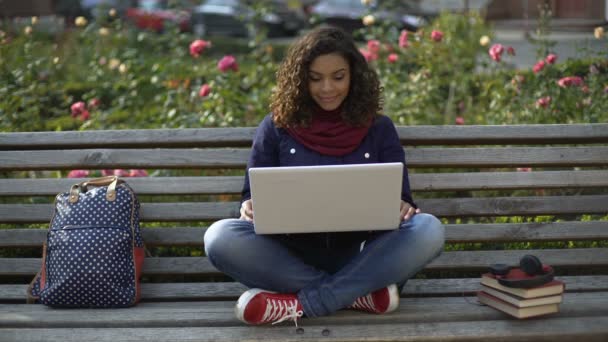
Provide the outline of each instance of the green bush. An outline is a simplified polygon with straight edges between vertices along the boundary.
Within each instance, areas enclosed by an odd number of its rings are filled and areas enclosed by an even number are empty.
[[[35,24],[4,29],[0,38],[0,130],[19,131],[198,127],[255,125],[268,111],[268,98],[273,89],[275,73],[287,44],[275,44],[266,39],[263,31],[250,40],[209,37],[211,44],[197,58],[190,55],[189,46],[194,40],[194,36],[171,29],[162,34],[135,30],[118,19],[103,15],[101,20],[54,33],[45,33]],[[408,33],[407,46],[399,46],[400,31],[389,24],[374,23],[355,34],[365,39],[361,47],[378,73],[384,87],[385,113],[401,124],[507,124],[532,123],[607,122],[608,118],[606,87],[608,83],[608,61],[600,56],[549,64],[538,73],[510,68],[508,63],[493,61],[488,54],[489,45],[480,45],[480,37],[492,38],[492,31],[480,15],[473,13],[462,15],[443,13],[434,22],[415,33]],[[225,55],[234,55],[239,71],[231,69],[225,72],[218,70],[218,61]],[[557,82],[567,76],[581,76],[584,85],[560,87]],[[87,114],[71,113],[70,106],[79,101],[85,101]],[[200,96],[199,91],[205,83],[211,88],[208,94]],[[552,46],[545,40],[538,40],[545,50]],[[542,98],[551,100],[540,104]]]

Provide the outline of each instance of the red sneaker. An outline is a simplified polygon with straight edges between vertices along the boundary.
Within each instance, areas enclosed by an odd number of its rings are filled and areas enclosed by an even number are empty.
[[[347,308],[350,309],[364,311],[372,313],[381,314],[391,312],[397,309],[399,304],[399,294],[397,286],[394,283],[384,288],[375,291],[367,295],[357,298],[354,303]]]
[[[248,324],[255,325],[270,323],[276,324],[288,320],[294,321],[297,327],[297,319],[303,315],[302,306],[295,294],[280,294],[260,289],[250,289],[242,294],[238,300],[235,309],[235,313],[238,319]]]

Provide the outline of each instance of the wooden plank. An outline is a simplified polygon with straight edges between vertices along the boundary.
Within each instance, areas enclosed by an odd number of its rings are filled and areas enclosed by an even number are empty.
[[[567,188],[608,187],[608,170],[582,170],[580,171],[545,171],[523,172],[481,172],[459,173],[430,173],[426,174],[416,173],[410,173],[409,177],[412,191],[458,191],[481,190],[504,190],[527,189],[560,189]]]
[[[191,302],[143,303],[133,308],[125,310],[113,310],[112,317],[108,317],[108,309],[85,309],[63,310],[60,314],[55,310],[39,305],[0,305],[0,327],[29,328],[95,327],[102,328],[202,326],[243,326],[234,316],[234,300],[199,303]],[[422,322],[477,321],[503,319],[505,315],[491,308],[470,304],[476,299],[459,297],[429,297],[425,298],[401,298],[398,310],[388,315],[371,315],[358,312],[340,311],[331,316],[302,319],[301,323],[305,328],[318,325],[340,325],[358,323],[372,324],[377,323],[388,324]],[[606,291],[594,293],[567,293],[560,307],[561,313],[552,317],[604,316],[608,315],[608,300]]]
[[[586,143],[599,143],[608,141],[608,124],[575,124],[537,125],[468,125],[462,126],[458,125],[416,126],[398,126],[397,130],[402,142],[406,145],[454,145],[471,144],[475,145],[488,144],[563,144]]]
[[[177,202],[175,203],[142,203],[141,216],[142,221],[157,222],[180,221],[199,221],[216,220],[228,217],[238,217],[239,202],[201,202],[195,203]],[[0,205],[0,222],[9,223],[26,223],[31,222],[45,223],[50,221],[53,212],[53,208],[52,204],[9,204],[7,205]]]
[[[488,242],[575,241],[608,240],[608,221],[597,221],[575,222],[570,221],[564,222],[515,223],[507,224],[446,224],[446,242],[450,243],[471,242]],[[142,234],[147,246],[186,246],[197,247],[202,245],[206,227],[164,227],[160,228],[144,228]],[[0,247],[40,247],[46,238],[47,229],[0,229]]]
[[[598,221],[576,222],[568,221],[566,222],[545,222],[523,223],[499,224],[450,224],[446,225],[446,241],[451,243],[468,242],[523,242],[574,241],[597,240],[608,240],[608,221]]]
[[[0,339],[7,342],[54,341],[78,342],[83,341],[164,341],[209,341],[213,342],[230,341],[340,341],[345,342],[368,341],[552,341],[605,341],[608,336],[608,316],[570,318],[555,315],[541,319],[515,320],[496,317],[497,311],[482,307],[479,311],[487,311],[494,320],[431,322],[416,323],[405,321],[394,324],[372,324],[359,319],[344,325],[324,325],[319,323],[312,325],[312,321],[324,322],[319,319],[301,319],[302,329],[296,329],[290,321],[277,326],[270,325],[259,327],[254,327],[242,325],[225,327],[196,325],[185,327],[150,327],[136,328],[130,327],[109,329],[89,328],[52,328],[30,329],[8,328],[0,329]],[[371,320],[378,320],[374,316],[381,317],[390,315],[359,315],[355,317],[367,317]]]
[[[579,171],[498,172],[442,173],[411,173],[409,177],[412,191],[452,191],[485,190],[541,189],[572,188],[608,187],[608,170],[583,170]],[[202,176],[198,177],[138,177],[125,179],[138,195],[149,195],[240,194],[243,186],[243,176]],[[53,196],[68,189],[74,184],[86,181],[86,178],[43,178],[37,179],[0,179],[0,196]]]
[[[176,301],[235,300],[248,288],[242,284],[234,282],[219,282],[197,283],[183,282],[185,283],[142,283],[142,299],[147,302],[156,301]],[[480,288],[479,278],[452,278],[450,279],[410,279],[406,284],[401,293],[401,297],[455,296],[474,295]],[[608,292],[608,275],[596,275],[594,276],[562,276],[556,277],[566,284],[566,292]],[[0,289],[0,302],[15,302],[24,303],[26,290],[28,285],[20,284],[1,284]]]
[[[608,195],[590,195],[586,196],[559,196],[525,197],[454,198],[444,199],[422,199],[415,201],[422,210],[440,217],[506,216],[513,215],[544,215],[577,214],[606,214],[607,210],[605,205],[608,201]],[[143,203],[141,221],[158,222],[206,221],[232,217],[238,217],[239,202],[177,202],[173,203]],[[0,223],[44,223],[49,221],[53,212],[52,204],[0,204]]]
[[[0,150],[43,149],[56,149],[113,148],[124,148],[141,147],[145,148],[160,147],[202,147],[219,146],[223,147],[234,146],[250,146],[255,132],[255,127],[229,128],[218,128],[176,129],[115,130],[50,132],[34,132],[0,133]]]
[[[221,146],[250,146],[256,127],[241,127],[234,128],[159,129],[138,130],[73,131],[61,132],[34,132],[0,133],[0,150],[23,149],[103,148],[114,147],[126,148],[133,147],[198,147]],[[608,124],[557,124],[553,125],[487,125],[457,126],[453,125],[433,126],[396,126],[402,142],[407,145],[450,144],[530,144],[534,143],[545,144],[555,143],[560,144],[608,142]]]
[[[608,248],[579,248],[576,249],[511,250],[461,251],[450,251],[444,252],[427,266],[426,270],[487,270],[488,265],[495,263],[505,263],[515,267],[523,254],[536,254],[543,262],[558,268],[572,268],[583,269],[587,267],[608,267]],[[214,275],[219,273],[206,257],[149,257],[145,259],[144,275]],[[39,258],[0,258],[0,275],[15,276],[32,276],[37,272],[42,262]]]
[[[94,149],[64,150],[0,151],[0,170],[46,170],[124,168],[160,168],[164,169],[187,168],[244,168],[250,152],[246,149],[227,148],[223,149],[210,148],[208,149]],[[487,148],[406,148],[407,165],[411,167],[483,167],[550,166],[599,166],[608,165],[608,146],[588,146],[586,147],[531,147]]]
[[[38,170],[83,169],[128,168],[140,169],[159,168],[173,169],[178,168],[243,168],[249,156],[249,149],[219,148],[212,148],[208,149],[100,149],[84,150],[86,149],[47,151],[43,150],[25,151],[0,151],[0,170]]]
[[[138,195],[195,195],[199,194],[203,195],[222,194],[240,194],[243,186],[244,176],[202,176],[198,177],[136,177],[124,178]],[[59,193],[69,191],[71,185],[88,180],[88,178],[45,178],[35,179],[0,179],[0,196],[54,196]]]

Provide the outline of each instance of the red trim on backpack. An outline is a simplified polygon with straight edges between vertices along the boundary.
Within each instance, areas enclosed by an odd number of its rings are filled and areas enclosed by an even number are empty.
[[[145,251],[144,247],[134,247],[133,258],[134,256],[135,270],[135,277],[136,295],[136,299],[135,303],[139,302],[141,298],[140,278],[141,278],[145,256]]]

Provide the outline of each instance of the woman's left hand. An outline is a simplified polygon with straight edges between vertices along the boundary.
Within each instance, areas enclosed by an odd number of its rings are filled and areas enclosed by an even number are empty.
[[[413,207],[408,203],[402,200],[401,199],[400,217],[401,221],[406,221],[410,219],[413,216],[418,213],[420,213],[420,209],[417,209]]]

